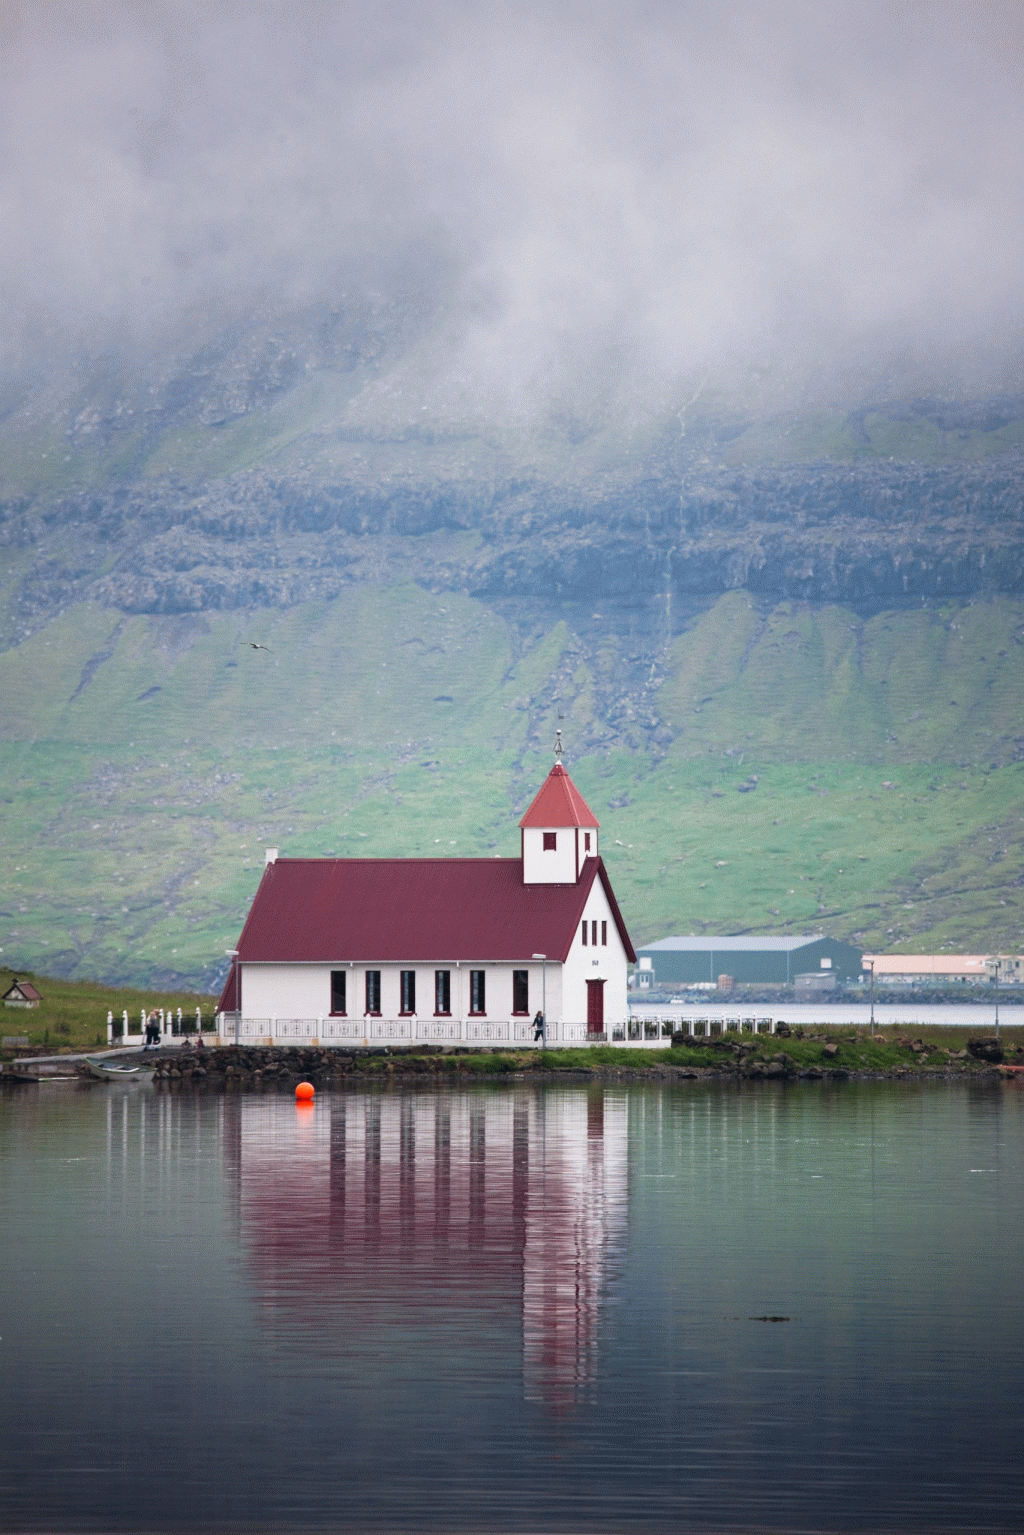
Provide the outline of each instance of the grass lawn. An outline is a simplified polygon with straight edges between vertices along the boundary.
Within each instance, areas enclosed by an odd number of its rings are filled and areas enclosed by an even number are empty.
[[[4,1007],[0,1013],[3,1036],[28,1036],[30,1049],[48,1045],[55,1054],[63,1051],[78,1052],[106,1044],[106,1027],[108,1010],[119,1018],[124,1010],[128,1011],[132,1032],[138,1033],[142,1009],[162,1008],[176,1011],[180,1007],[184,1015],[194,1019],[196,1007],[201,1005],[204,1020],[212,1019],[216,998],[211,995],[180,991],[156,991],[116,988],[87,982],[41,977],[29,972],[0,969],[0,991],[7,991],[14,976],[32,982],[44,1000],[37,1008]],[[2,1050],[2,1059],[10,1059],[22,1052],[18,1047],[9,1047]]]

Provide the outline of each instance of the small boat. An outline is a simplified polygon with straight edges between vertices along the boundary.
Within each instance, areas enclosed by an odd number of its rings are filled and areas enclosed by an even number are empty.
[[[142,1075],[141,1068],[137,1066],[126,1066],[85,1057],[84,1064],[89,1074],[98,1080],[111,1081],[117,1081],[134,1078]]]

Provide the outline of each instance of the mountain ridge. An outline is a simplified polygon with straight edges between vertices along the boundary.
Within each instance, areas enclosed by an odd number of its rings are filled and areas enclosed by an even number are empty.
[[[374,410],[400,380],[405,334],[385,316],[355,349],[345,375],[245,337],[216,364],[236,413],[218,419],[210,389],[135,379],[133,395],[82,376],[75,389],[15,397],[0,429],[10,473],[0,511],[0,764],[0,829],[16,856],[0,915],[3,957],[60,973],[217,986],[249,900],[261,843],[305,853],[509,852],[517,815],[544,773],[556,727],[564,731],[574,776],[603,821],[602,848],[636,940],[676,931],[790,931],[822,927],[870,947],[1024,948],[1024,864],[1020,810],[1024,747],[1024,453],[1019,399],[853,403],[818,416],[710,390],[644,424],[556,411],[530,436]]]

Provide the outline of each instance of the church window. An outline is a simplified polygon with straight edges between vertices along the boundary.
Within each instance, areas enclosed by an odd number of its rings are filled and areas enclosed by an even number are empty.
[[[523,968],[512,971],[513,1007],[513,1014],[529,1014],[529,972]]]
[[[585,947],[588,943],[588,923],[585,918],[582,923],[582,943]]]
[[[484,1014],[486,1010],[485,975],[484,970],[470,970],[470,1014]]]
[[[596,946],[598,942],[598,938],[597,934],[598,930],[598,924],[596,920],[593,920],[591,926],[591,941],[594,946]]]
[[[416,1010],[416,972],[412,970],[403,970],[400,974],[400,1012],[404,1015],[413,1014]]]
[[[604,919],[601,923],[601,942],[602,946],[607,946],[607,921]]]
[[[346,970],[331,970],[331,1015],[346,1015]]]
[[[591,848],[591,832],[584,832],[584,846],[585,852],[590,852]]]
[[[543,851],[556,851],[557,835],[554,831],[545,831],[543,834]]]
[[[366,970],[365,975],[365,988],[366,998],[365,1013],[373,1015],[379,1015],[381,1011],[381,972],[377,970]]]
[[[450,1000],[450,970],[436,970],[435,975],[435,1015],[449,1015],[451,1011]]]

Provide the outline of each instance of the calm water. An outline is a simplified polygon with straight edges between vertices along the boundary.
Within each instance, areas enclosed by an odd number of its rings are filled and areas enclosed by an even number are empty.
[[[0,1390],[0,1524],[13,1529],[757,1530],[1020,1530],[1021,1522],[1024,1090],[1000,1084],[678,1085],[326,1093],[307,1111],[283,1097],[173,1097],[125,1086],[10,1088],[0,1096]]]
[[[802,1027],[854,1025],[868,1027],[872,1011],[868,1002],[829,1003],[825,1002],[798,1003],[782,1000],[771,1003],[752,1004],[744,1001],[721,1001],[716,994],[710,1002],[676,1001],[657,1004],[630,999],[630,1015],[639,1019],[661,1018],[677,1020],[688,1027],[695,1019],[735,1020],[741,1016],[771,1016]],[[968,1027],[982,1034],[995,1032],[996,1006],[969,1003],[953,1004],[919,1004],[911,998],[901,1003],[875,1003],[875,1024],[879,1029],[945,1026]],[[1012,1000],[1014,993],[1010,992],[998,1004],[998,1021],[1001,1028],[1024,1028],[1024,1004]]]

